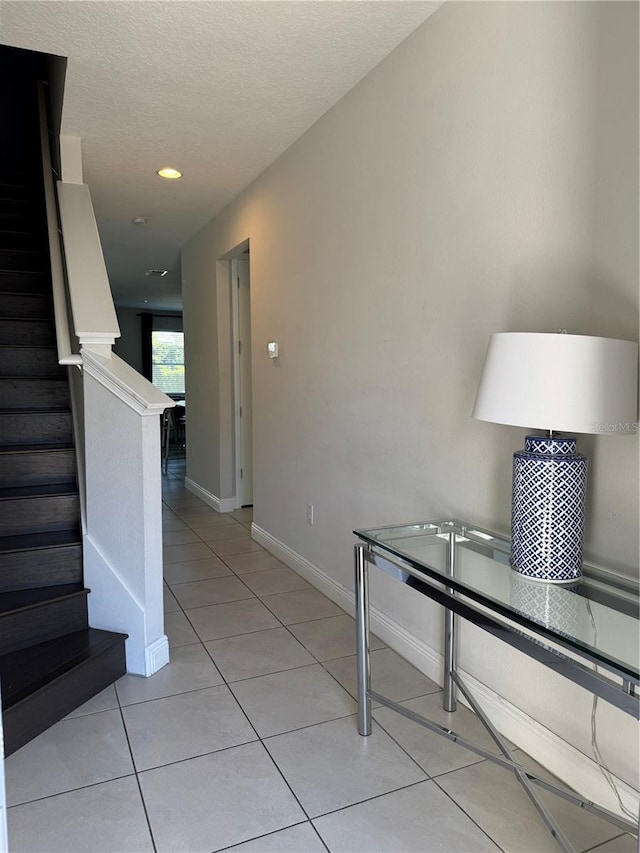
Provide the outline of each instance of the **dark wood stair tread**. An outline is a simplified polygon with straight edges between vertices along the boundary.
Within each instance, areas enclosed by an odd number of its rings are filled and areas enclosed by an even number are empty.
[[[40,497],[56,497],[62,495],[72,495],[77,493],[78,489],[76,483],[50,484],[0,488],[0,501],[5,500],[26,499]]]
[[[63,406],[57,407],[49,405],[41,408],[36,407],[28,409],[21,408],[11,409],[0,409],[0,417],[7,416],[19,416],[24,417],[32,416],[36,418],[41,418],[47,415],[57,416],[64,415],[71,415],[71,409],[67,406]]]
[[[79,528],[72,530],[58,530],[39,533],[24,534],[0,537],[0,553],[6,553],[28,551],[35,551],[43,549],[61,548],[81,544],[82,538]]]
[[[72,443],[66,444],[58,444],[14,445],[0,446],[0,455],[5,454],[23,454],[59,452],[66,452],[75,449]]]
[[[72,668],[110,647],[123,641],[127,635],[89,628],[83,631],[71,634],[15,652],[0,656],[0,679],[3,685],[2,706],[4,711],[21,700],[27,695],[67,672]]]
[[[126,635],[89,628],[83,628],[56,639],[0,657],[1,678],[6,691],[3,700],[4,753],[7,757],[126,674],[125,651]]]
[[[81,584],[68,584],[22,590],[0,593],[0,616],[28,610],[56,601],[81,595],[87,596],[90,591]]]

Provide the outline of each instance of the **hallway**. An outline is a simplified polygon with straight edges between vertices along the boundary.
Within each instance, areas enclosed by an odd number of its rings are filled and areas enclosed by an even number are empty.
[[[274,853],[445,851],[550,851],[558,849],[512,775],[381,707],[374,711],[374,733],[368,740],[358,737],[355,718],[354,620],[250,538],[251,509],[220,515],[184,489],[184,460],[175,459],[163,479],[164,558],[166,630],[171,646],[171,664],[149,679],[126,676],[6,761],[10,849],[15,853],[30,851],[152,851]],[[376,689],[492,748],[473,715],[461,705],[454,716],[442,712],[439,687],[378,641],[373,646],[373,681]],[[544,798],[578,851],[630,853],[636,845],[613,827],[550,795]]]

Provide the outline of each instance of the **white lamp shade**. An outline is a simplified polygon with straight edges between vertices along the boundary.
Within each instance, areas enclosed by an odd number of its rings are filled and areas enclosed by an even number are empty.
[[[524,427],[565,432],[617,434],[637,433],[638,344],[630,341],[589,336],[545,333],[496,333],[491,338],[473,412],[475,418],[492,422]]]

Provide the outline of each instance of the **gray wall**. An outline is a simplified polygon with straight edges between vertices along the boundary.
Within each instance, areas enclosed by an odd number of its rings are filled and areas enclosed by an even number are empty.
[[[246,239],[250,239],[254,409],[254,522],[346,588],[351,588],[352,528],[455,515],[504,533],[509,526],[511,453],[523,445],[525,431],[472,420],[470,415],[489,335],[495,331],[556,331],[638,338],[638,7],[631,3],[453,2],[444,5],[184,247],[182,258],[189,416],[188,477],[220,499],[233,494],[228,270],[219,259]],[[461,665],[496,694],[582,752],[590,755],[590,702],[585,695],[470,629],[463,632]],[[638,572],[638,437],[588,437],[581,444],[592,460],[586,553],[592,561],[631,575]],[[421,647],[440,651],[440,617],[431,608],[380,582],[373,601]],[[637,786],[637,728],[621,714],[607,709],[599,738],[615,772]],[[267,359],[266,342],[280,342],[279,362]],[[315,526],[305,522],[305,503],[315,504]],[[553,767],[562,776],[562,757]]]

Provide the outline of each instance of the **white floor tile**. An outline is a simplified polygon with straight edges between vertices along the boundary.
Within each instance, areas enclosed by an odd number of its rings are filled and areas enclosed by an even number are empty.
[[[118,708],[118,701],[114,685],[111,685],[99,693],[74,711],[69,714],[65,719],[71,718]]]
[[[224,555],[224,562],[238,575],[283,568],[284,564],[272,555],[265,551],[259,552]]]
[[[234,576],[230,576],[181,584],[174,584],[171,589],[177,600],[185,610],[231,602],[254,597],[253,592],[240,580]]]
[[[247,531],[245,537],[238,537],[218,538],[214,541],[206,537],[205,539],[213,551],[220,556],[224,556],[247,553],[264,553],[264,548],[256,542],[250,538],[249,534]]]
[[[511,772],[485,761],[439,777],[436,781],[506,853],[557,853],[557,844],[543,823],[530,800]],[[566,834],[571,844],[578,850],[586,850],[617,835],[617,831],[612,825],[549,793],[539,789],[539,795]],[[527,759],[527,766],[538,769],[534,763]]]
[[[213,549],[218,553],[217,546],[213,543],[218,543],[230,541],[248,543],[252,542],[249,531],[244,527],[237,523],[232,524],[217,525],[204,526],[195,528],[200,539],[206,542]],[[232,550],[231,553],[246,553],[255,549],[249,548],[245,551],[244,548],[238,552]]]
[[[283,624],[288,625],[333,616],[342,615],[344,611],[319,592],[313,589],[303,590],[264,597],[264,602],[280,620]]]
[[[628,834],[624,834],[594,849],[592,853],[637,853],[637,840]]]
[[[311,653],[317,659],[323,661],[355,655],[356,649],[356,631],[355,620],[347,614],[291,625],[289,629]],[[371,650],[384,648],[385,644],[375,636],[371,634]]]
[[[231,575],[231,570],[217,557],[211,554],[208,558],[168,564],[164,566],[164,579],[169,585],[192,582]]]
[[[132,776],[107,782],[8,809],[9,848],[16,853],[103,853],[107,850],[122,853],[150,853],[154,850],[136,778]]]
[[[366,738],[358,735],[356,717],[349,717],[266,739],[265,745],[310,817],[315,817],[426,779],[424,772],[375,723],[372,735]]]
[[[234,602],[189,610],[189,618],[201,640],[207,641],[279,627],[279,622],[267,608],[257,599],[253,598]]]
[[[354,701],[318,664],[311,666],[282,672],[234,683],[231,688],[260,736],[265,737],[352,714],[357,710]]]
[[[232,682],[308,665],[313,665],[315,661],[295,638],[284,628],[278,628],[212,641],[205,644],[220,671],[226,680]]]
[[[137,771],[146,770],[256,740],[256,735],[228,688],[222,685],[202,690],[190,692],[125,707],[122,712]]]
[[[142,773],[139,778],[158,852],[173,851],[180,853],[208,853],[304,821],[306,817],[262,745],[256,743],[237,747]]]
[[[171,649],[169,663],[149,678],[125,674],[115,685],[120,702],[123,706],[156,699],[191,691],[216,686],[223,683],[223,678],[200,643],[193,645],[187,645]]]
[[[371,684],[373,689],[394,701],[400,701],[440,691],[440,686],[421,673],[391,649],[385,648],[371,652]],[[327,661],[322,665],[355,697],[357,692],[356,681],[356,660],[355,655],[351,657]]]
[[[172,531],[168,531],[163,527],[163,547],[184,544],[196,543],[200,541],[199,537],[185,525],[183,525],[184,529],[180,529]]]
[[[185,531],[189,530],[188,526],[177,517],[172,511],[165,513],[163,511],[162,522],[163,537],[170,532]]]
[[[18,804],[123,776],[133,773],[133,766],[119,709],[62,720],[6,759],[5,764],[7,799],[7,805]]]
[[[226,849],[224,853],[326,853],[326,849],[310,822],[306,822],[286,829],[280,830],[271,834]]]
[[[310,584],[294,571],[285,567],[277,569],[247,574],[242,574],[242,581],[258,596],[263,596],[310,588]]]
[[[164,613],[178,612],[181,610],[180,606],[169,588],[165,584],[163,587],[163,597]]]
[[[198,636],[185,615],[181,612],[165,613],[164,622],[164,629],[169,641],[170,648],[188,645],[199,642]]]
[[[202,528],[207,528],[217,526],[231,525],[238,529],[243,529],[239,523],[228,515],[219,513],[205,505],[198,507],[190,507],[183,509],[185,511],[177,510],[178,514],[185,523],[192,529],[197,532]]]
[[[443,737],[404,717],[391,709],[382,707],[373,711],[374,718],[413,758],[431,777],[474,763],[482,761],[483,757],[447,740]],[[462,736],[492,752],[497,753],[497,747],[478,718],[459,702],[455,712],[449,713],[442,708],[442,692],[437,692],[417,699],[401,702],[403,706]]]
[[[205,543],[199,541],[182,545],[172,545],[163,547],[163,563],[164,565],[192,560],[203,559],[209,558],[213,556],[212,552]]]
[[[433,782],[427,781],[367,801],[316,819],[314,825],[332,853],[416,853],[421,850],[430,853],[450,853],[455,850],[470,853],[499,853],[499,849]]]

